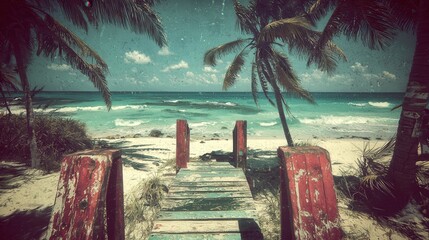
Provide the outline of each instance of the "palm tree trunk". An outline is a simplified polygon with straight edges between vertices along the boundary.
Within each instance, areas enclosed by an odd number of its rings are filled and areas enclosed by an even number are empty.
[[[276,103],[279,115],[282,125],[284,133],[285,136],[288,144],[288,146],[293,147],[294,145],[286,119],[283,107],[282,97],[281,92],[277,85],[274,86],[274,84],[273,84],[274,94],[275,92]]]
[[[419,16],[416,34],[417,38],[413,61],[408,84],[402,107],[402,110],[397,131],[397,138],[393,156],[388,171],[387,178],[393,185],[398,198],[394,204],[400,209],[406,205],[416,188],[416,163],[418,155],[418,145],[419,141],[417,132],[420,120],[428,100],[429,92],[429,17],[429,1],[420,1],[419,12]]]
[[[25,99],[26,116],[27,124],[28,142],[31,161],[31,167],[36,168],[40,168],[40,159],[37,144],[35,132],[34,127],[34,117],[32,101],[30,88],[28,80],[26,73],[26,67],[23,60],[23,54],[21,49],[20,42],[16,37],[14,42],[13,40],[13,45],[15,57],[16,62],[19,76],[21,81],[22,88],[24,93]]]

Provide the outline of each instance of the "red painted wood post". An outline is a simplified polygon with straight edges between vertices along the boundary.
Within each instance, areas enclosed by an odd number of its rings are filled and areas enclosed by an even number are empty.
[[[233,156],[234,166],[237,167],[245,168],[246,166],[247,154],[247,121],[239,120],[238,120],[233,131]]]
[[[63,160],[57,190],[56,198],[47,233],[46,239],[124,239],[124,225],[123,192],[121,154],[119,150],[90,150],[65,156]],[[115,224],[114,228],[111,224]]]
[[[187,168],[187,162],[189,162],[189,158],[190,138],[190,132],[189,127],[186,120],[177,120],[176,125],[176,168],[180,169],[181,168]]]
[[[329,154],[324,148],[308,146],[310,147],[279,147],[278,151],[278,155],[280,159],[281,217],[281,239],[341,239],[342,235],[340,227],[340,222],[334,185],[330,161]]]

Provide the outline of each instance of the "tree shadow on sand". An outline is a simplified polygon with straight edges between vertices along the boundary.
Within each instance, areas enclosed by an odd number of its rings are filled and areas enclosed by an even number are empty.
[[[11,165],[5,164],[1,164],[0,167],[0,193],[3,193],[5,190],[10,189],[16,188],[20,186],[19,180],[25,180],[26,176],[27,178],[26,170],[29,168],[24,164],[17,164]]]
[[[43,233],[46,231],[49,224],[50,216],[52,211],[52,207],[46,207],[44,208],[37,208],[32,210],[24,211],[17,211],[8,216],[4,217],[0,217],[0,233],[1,239],[27,240],[36,239],[40,239]]]

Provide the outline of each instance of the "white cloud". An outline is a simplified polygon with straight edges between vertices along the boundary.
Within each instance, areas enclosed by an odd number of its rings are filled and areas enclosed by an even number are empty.
[[[203,71],[209,73],[216,73],[219,71],[215,69],[210,66],[204,66]]]
[[[143,53],[139,53],[141,52],[135,50],[135,51],[126,52],[125,55],[125,62],[128,63],[132,62],[138,64],[146,64],[151,62],[151,58]]]
[[[214,83],[218,82],[218,79],[216,75],[215,74],[211,74],[210,77],[212,83]]]
[[[396,80],[396,75],[386,71],[383,71],[382,74],[383,78],[394,80]]]
[[[51,64],[47,66],[47,68],[52,70],[59,71],[68,71],[72,69],[70,65],[64,64],[59,64],[51,63]]]
[[[351,83],[352,79],[343,74],[337,74],[330,76],[318,69],[312,69],[314,70],[310,73],[306,73],[300,74],[300,78],[303,82],[304,83],[313,85],[315,84],[319,84],[325,82],[325,83],[330,82],[328,83],[343,84],[347,84]]]
[[[181,60],[178,64],[174,64],[167,67],[162,70],[162,72],[168,72],[172,70],[183,69],[189,68],[189,67],[188,63],[183,60]]]
[[[301,80],[305,82],[311,82],[313,80],[321,80],[322,78],[325,74],[321,71],[317,69],[314,69],[313,72],[309,73],[304,73],[300,75]]]
[[[193,72],[187,71],[185,75],[187,77],[194,77],[195,75]]]
[[[158,51],[158,55],[165,56],[171,55],[174,53],[170,52],[170,51],[168,47],[163,47]]]
[[[367,80],[380,79],[381,79],[381,76],[377,74],[369,73],[365,73],[361,75]]]
[[[350,67],[354,72],[359,72],[363,73],[366,72],[366,71],[368,67],[368,65],[362,65],[362,64],[358,62],[354,62],[356,63],[354,64]]]
[[[152,79],[149,80],[148,83],[158,83],[159,82],[159,78],[155,76],[153,76]]]

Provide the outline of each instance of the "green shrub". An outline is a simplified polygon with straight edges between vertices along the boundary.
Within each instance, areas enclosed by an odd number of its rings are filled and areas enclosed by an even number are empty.
[[[35,119],[35,130],[39,149],[42,161],[42,167],[46,170],[50,171],[58,167],[63,154],[67,154],[85,149],[92,148],[92,140],[87,136],[84,123],[72,119],[68,119],[50,115],[37,115]],[[10,116],[0,116],[0,155],[3,159],[7,159],[21,161],[28,163],[30,162],[28,148],[26,125],[25,115],[12,115]]]

